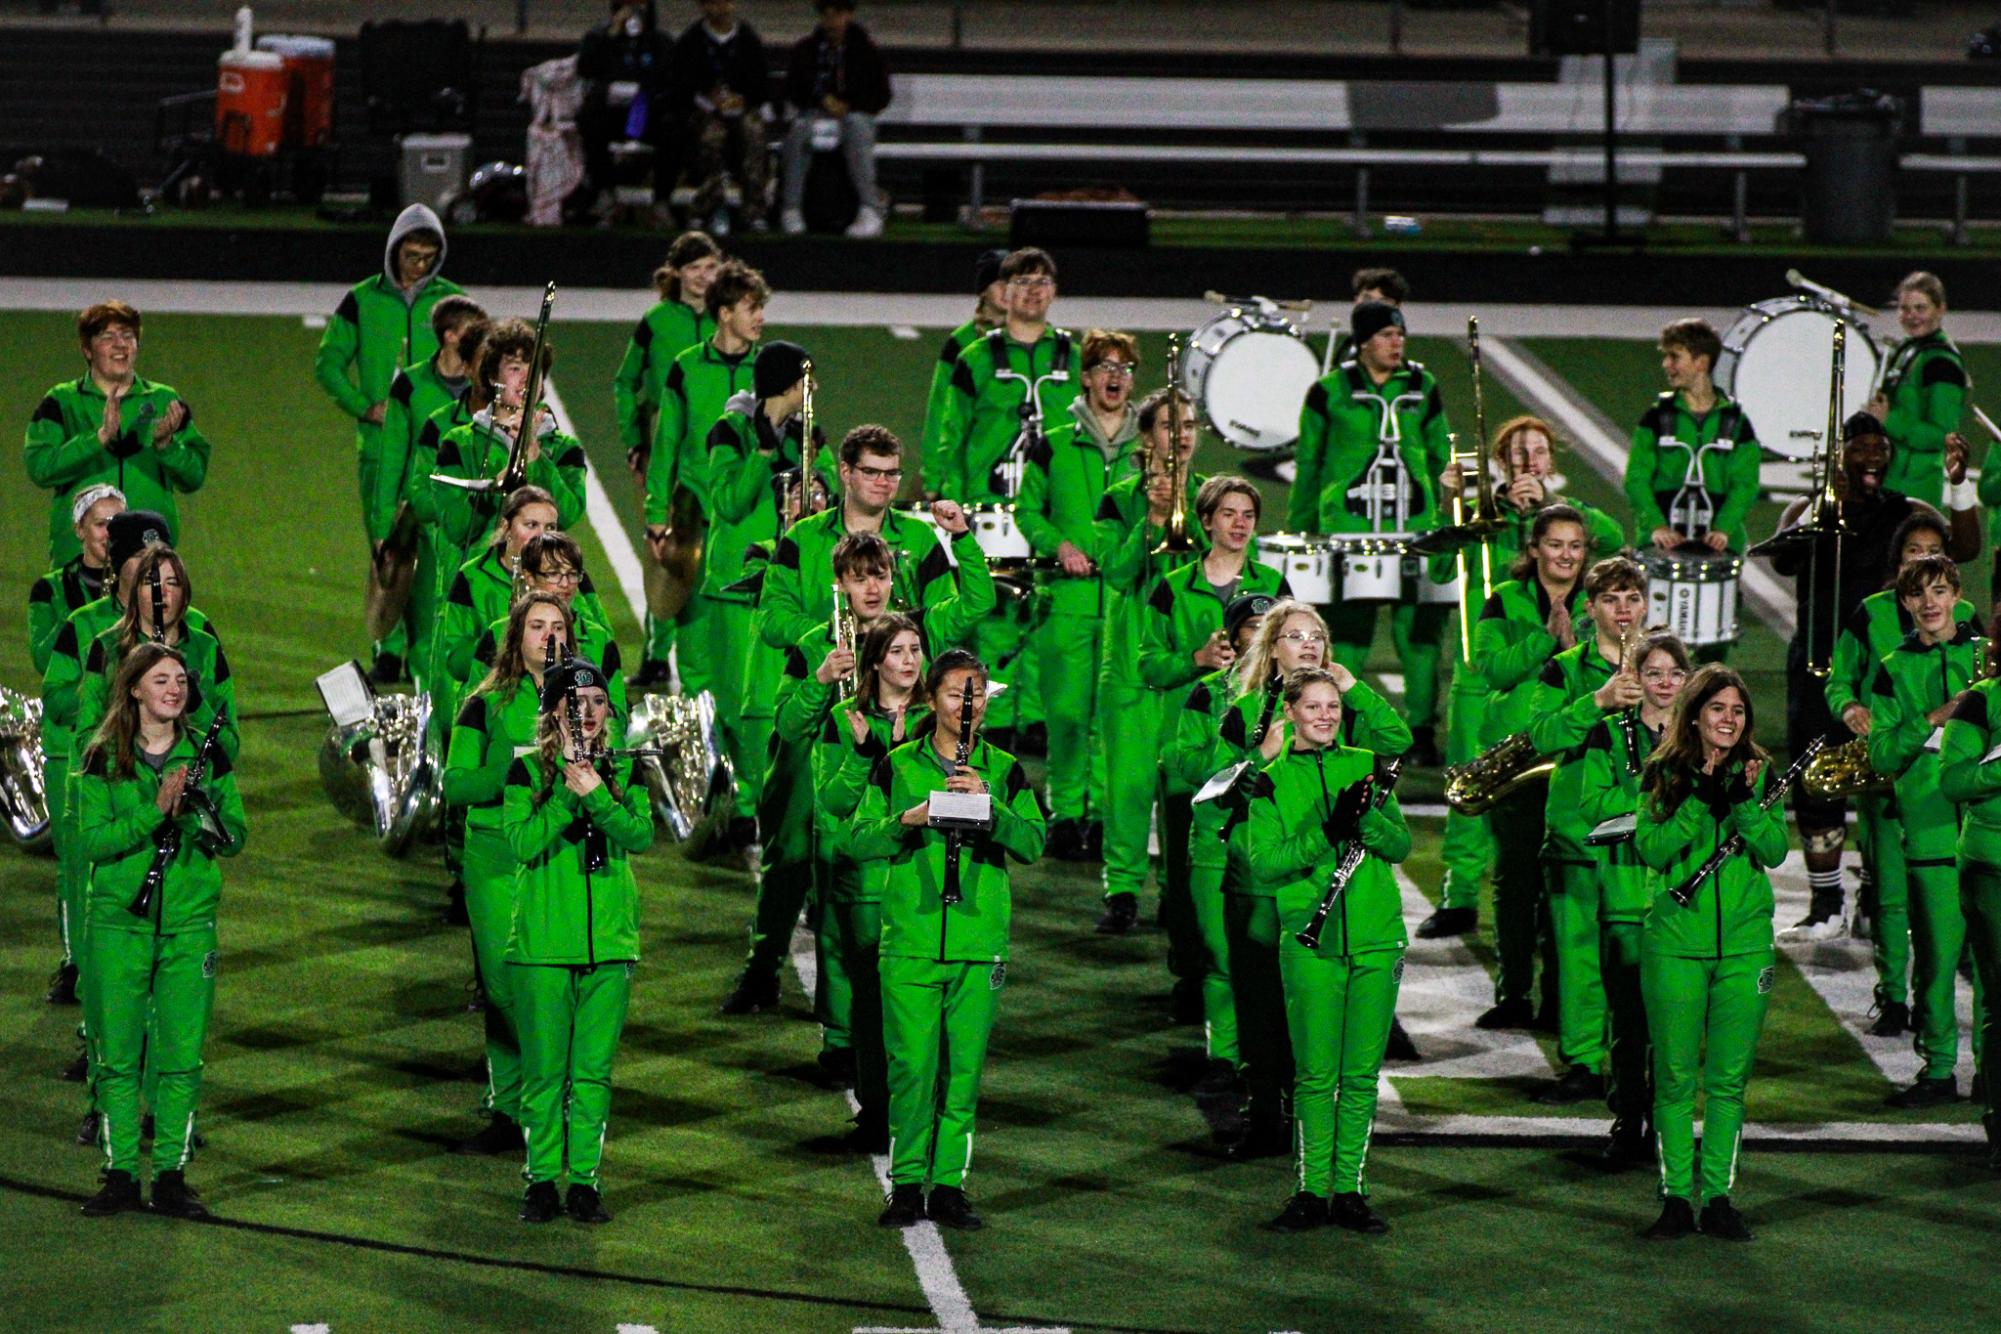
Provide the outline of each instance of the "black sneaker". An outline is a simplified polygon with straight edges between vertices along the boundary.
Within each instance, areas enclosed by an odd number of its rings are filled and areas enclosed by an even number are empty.
[[[101,1217],[142,1208],[143,1202],[138,1182],[133,1175],[122,1170],[110,1169],[104,1173],[102,1186],[99,1192],[85,1201],[79,1208],[84,1216]]]
[[[1333,1195],[1330,1211],[1330,1222],[1339,1227],[1364,1234],[1379,1235],[1389,1232],[1389,1224],[1371,1209],[1363,1195],[1351,1192]]]
[[[45,999],[47,1004],[61,1006],[78,1005],[77,985],[78,971],[75,963],[66,961],[58,966],[51,976]]]
[[[1478,912],[1476,908],[1457,908],[1441,907],[1435,911],[1416,928],[1416,935],[1422,939],[1442,939],[1473,932],[1477,928]]]
[[[1919,1078],[1909,1086],[1884,1100],[1888,1106],[1902,1110],[1926,1109],[1953,1103],[1958,1100],[1956,1080],[1953,1076],[1941,1078]]]
[[[1405,753],[1408,764],[1420,768],[1439,768],[1443,762],[1437,743],[1435,727],[1427,725],[1411,728],[1412,743]]]
[[[376,655],[368,676],[370,684],[378,688],[393,687],[405,678],[405,666],[403,658],[395,654],[383,652]]]
[[[1700,1229],[1704,1235],[1727,1241],[1748,1242],[1754,1237],[1740,1212],[1736,1210],[1727,1197],[1716,1197],[1707,1201],[1700,1217]]]
[[[1597,1166],[1608,1172],[1621,1172],[1648,1165],[1652,1158],[1648,1137],[1644,1132],[1630,1130],[1622,1123],[1615,1121],[1613,1130],[1597,1160]]]
[[[893,1187],[877,1220],[879,1226],[901,1228],[911,1226],[924,1220],[926,1215],[926,1204],[921,1186],[914,1184],[900,1184]]]
[[[1385,1061],[1405,1063],[1416,1062],[1422,1059],[1412,1040],[1402,1026],[1400,1020],[1393,1017],[1387,1040]]]
[[[72,1061],[58,1075],[64,1082],[80,1083],[86,1081],[88,1074],[88,1052],[80,1050]]]
[[[1330,1220],[1329,1204],[1327,1198],[1302,1190],[1294,1195],[1280,1215],[1263,1225],[1265,1230],[1283,1233],[1298,1233],[1326,1226]]]
[[[1078,820],[1066,818],[1055,821],[1050,827],[1045,849],[1048,856],[1064,862],[1081,862],[1086,860],[1085,840],[1082,823]]]
[[[92,1110],[84,1114],[79,1123],[74,1141],[78,1146],[89,1147],[97,1143],[100,1124],[99,1112]]]
[[[1651,1226],[1640,1233],[1641,1238],[1651,1241],[1666,1241],[1679,1240],[1696,1232],[1696,1220],[1691,1202],[1685,1198],[1670,1196],[1665,1198],[1661,1215]]]
[[[656,690],[666,690],[672,686],[671,666],[665,659],[644,659],[638,670],[626,679],[629,690],[647,691]]]
[[[1482,1030],[1518,1030],[1531,1028],[1535,1017],[1533,1006],[1524,998],[1499,1002],[1481,1015],[1473,1022],[1475,1027]]]
[[[1289,1127],[1284,1122],[1265,1119],[1253,1119],[1243,1137],[1230,1146],[1226,1155],[1233,1161],[1244,1162],[1267,1158],[1284,1156],[1290,1153],[1292,1147]]]
[[[507,1116],[495,1113],[479,1132],[454,1146],[453,1153],[469,1156],[498,1156],[521,1151],[525,1145],[521,1127]]]
[[[1585,1066],[1573,1065],[1562,1076],[1534,1096],[1533,1101],[1539,1105],[1550,1106],[1566,1106],[1604,1098],[1604,1078]]]
[[[561,1210],[561,1202],[556,1185],[551,1181],[531,1183],[525,1191],[519,1221],[530,1224],[543,1224],[555,1219]]]
[[[1806,916],[1778,933],[1781,940],[1792,941],[1819,941],[1835,939],[1845,934],[1846,926],[1843,897],[1839,891],[1831,894],[1813,896]]]
[[[594,1187],[580,1183],[570,1185],[565,1202],[565,1208],[571,1219],[581,1224],[602,1224],[610,1222],[612,1217],[603,1205],[600,1192]]]
[[[1875,1020],[1866,1031],[1870,1034],[1881,1037],[1896,1037],[1910,1030],[1909,1008],[1903,1001],[1879,1002]]]
[[[831,1083],[840,1087],[852,1087],[855,1080],[856,1060],[854,1050],[850,1047],[823,1048],[815,1059],[819,1068]]]
[[[1109,896],[1105,901],[1105,910],[1094,927],[1098,934],[1115,935],[1124,935],[1132,930],[1137,921],[1137,903],[1135,894],[1121,892]]]
[[[163,1216],[192,1221],[210,1218],[209,1211],[186,1185],[183,1172],[177,1170],[158,1172],[153,1183],[150,1202],[150,1211]]]
[[[732,991],[725,997],[720,1006],[720,1013],[732,1016],[753,1015],[776,1009],[780,1000],[780,986],[777,977],[754,978],[747,973],[741,975]]]
[[[938,1225],[966,1231],[978,1230],[984,1226],[984,1221],[973,1209],[961,1188],[939,1185],[931,1191],[926,1207],[927,1216]]]

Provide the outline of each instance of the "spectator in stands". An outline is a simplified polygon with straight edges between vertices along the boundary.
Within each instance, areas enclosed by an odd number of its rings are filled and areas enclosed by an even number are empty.
[[[735,0],[697,0],[703,17],[682,33],[675,46],[669,84],[685,128],[684,149],[691,157],[673,199],[697,218],[707,216],[709,230],[718,237],[728,232],[731,209],[757,229],[762,229],[769,200],[769,162],[764,115],[769,98],[769,68],[761,40],[750,24],[737,18]]]
[[[837,125],[841,149],[860,208],[846,235],[863,240],[880,236],[884,219],[876,183],[874,118],[889,104],[892,94],[889,71],[879,50],[865,29],[852,19],[857,0],[815,0],[820,19],[815,29],[793,47],[786,77],[786,98],[797,111],[782,147],[782,229],[789,235],[806,231],[803,205],[810,154],[828,122]]]
[[[678,120],[672,108],[668,80],[674,52],[673,42],[658,30],[655,0],[611,0],[608,21],[584,35],[577,59],[577,74],[584,82],[584,101],[577,121],[586,159],[586,193],[593,200],[603,197],[616,184],[612,144],[618,141],[641,141],[655,148],[654,179],[663,190],[678,172]]]

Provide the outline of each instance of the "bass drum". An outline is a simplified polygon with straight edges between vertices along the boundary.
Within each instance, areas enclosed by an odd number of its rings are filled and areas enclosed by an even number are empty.
[[[1212,430],[1232,447],[1262,453],[1290,448],[1297,438],[1300,413],[1309,390],[1320,377],[1320,365],[1298,328],[1267,301],[1249,309],[1234,306],[1210,318],[1192,333],[1183,368],[1183,386]]]
[[[1848,323],[1842,419],[1865,408],[1876,388],[1882,355],[1865,324],[1839,314],[1834,307],[1808,295],[1768,299],[1747,307],[1722,338],[1723,350],[1714,371],[1715,385],[1740,403],[1765,449],[1790,460],[1810,460],[1825,429],[1833,330],[1838,318]]]

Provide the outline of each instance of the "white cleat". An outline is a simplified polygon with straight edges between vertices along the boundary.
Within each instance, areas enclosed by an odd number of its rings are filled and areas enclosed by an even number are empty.
[[[883,235],[884,221],[882,214],[876,209],[863,206],[844,234],[851,239],[874,239]]]

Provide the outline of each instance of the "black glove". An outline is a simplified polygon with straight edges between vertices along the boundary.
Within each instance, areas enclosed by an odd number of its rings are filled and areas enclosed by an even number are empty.
[[[1372,778],[1366,777],[1343,789],[1335,799],[1332,810],[1323,825],[1323,830],[1330,844],[1338,844],[1352,838],[1358,832],[1361,815],[1367,809],[1374,785]]]
[[[115,458],[123,460],[138,454],[143,449],[139,430],[127,428],[123,430],[105,445],[105,450]]]
[[[1753,800],[1753,791],[1744,768],[1732,769],[1725,782],[1724,798],[1732,807]]]

